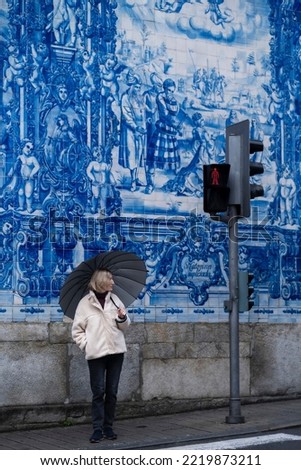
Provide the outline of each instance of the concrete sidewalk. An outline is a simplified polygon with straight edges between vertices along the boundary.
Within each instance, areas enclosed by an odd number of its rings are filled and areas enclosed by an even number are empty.
[[[68,427],[57,427],[35,430],[16,431],[0,433],[0,450],[64,450],[117,449],[121,450],[130,449],[162,449],[173,445],[177,446],[210,439],[218,439],[238,437],[260,432],[270,431],[297,426],[301,426],[301,399],[242,405],[241,414],[245,419],[245,423],[237,424],[228,424],[224,421],[229,414],[229,407],[206,410],[201,410],[169,415],[121,420],[116,420],[114,430],[118,435],[118,439],[114,441],[103,440],[98,444],[90,444],[89,440],[92,430],[90,425],[76,425]]]

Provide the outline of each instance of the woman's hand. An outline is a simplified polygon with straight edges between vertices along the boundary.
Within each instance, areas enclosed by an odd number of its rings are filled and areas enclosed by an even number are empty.
[[[117,313],[118,311],[118,316],[120,319],[124,319],[124,318],[126,315],[126,311],[122,308],[118,308]]]

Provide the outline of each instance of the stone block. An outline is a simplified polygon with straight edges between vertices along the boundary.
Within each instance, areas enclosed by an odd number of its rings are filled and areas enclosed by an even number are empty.
[[[194,343],[181,343],[177,344],[176,353],[177,357],[186,359],[190,358],[217,357],[229,357],[229,343],[221,342],[203,342],[198,344]]]
[[[193,342],[194,336],[194,325],[190,323],[153,323],[147,325],[147,343],[165,343],[173,342],[171,343],[180,342]]]
[[[19,342],[42,341],[48,341],[48,323],[32,323],[24,322],[12,323],[0,322],[0,342]]]
[[[68,402],[72,403],[83,402],[91,402],[91,396],[88,365],[84,353],[74,344],[70,344],[68,348],[69,358],[69,385]]]
[[[199,343],[218,342],[216,343],[225,342],[229,342],[229,323],[199,323],[194,325],[194,342]]]
[[[125,354],[125,358],[122,370],[121,375],[118,394],[118,401],[128,401],[137,399],[140,399],[140,392],[141,388],[140,379],[140,375],[141,367],[140,363],[141,357],[140,345],[136,344],[127,344],[127,351]]]
[[[301,356],[301,324],[278,324],[272,325],[265,324],[257,328],[255,332],[252,350],[251,376],[252,384],[252,394],[257,396],[273,394],[282,395],[300,393],[301,387],[301,375],[299,369],[299,364]]]
[[[130,326],[126,331],[125,334],[126,342],[127,344],[134,343],[143,344],[146,340],[146,328],[144,323],[136,323],[132,322]]]
[[[145,360],[142,367],[142,400],[148,400],[169,398],[176,399],[180,399],[184,397],[187,399],[204,398],[215,398],[229,396],[229,360],[225,358],[218,359],[206,358],[199,359],[183,359],[163,360],[157,359]],[[249,366],[248,361],[244,360],[242,368],[241,381],[242,393],[248,394],[250,382]]]
[[[61,343],[61,344],[66,343],[72,342],[71,332],[71,328],[72,324],[71,323],[63,322],[55,322],[53,323],[49,323],[49,340],[50,344]]]
[[[174,343],[150,343],[152,344],[146,343],[148,344],[143,345],[142,350],[143,356],[143,360],[147,359],[156,358],[166,359],[171,358],[175,358],[176,354],[176,344]]]
[[[66,361],[67,357],[65,345],[50,345],[45,342],[38,341],[25,343],[26,342],[14,342],[0,343],[1,396],[0,397],[0,406],[37,404],[64,402],[66,397],[66,382],[67,366]]]

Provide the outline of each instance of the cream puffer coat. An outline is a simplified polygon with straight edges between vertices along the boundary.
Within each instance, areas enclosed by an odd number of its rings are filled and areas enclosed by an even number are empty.
[[[124,305],[117,296],[111,293],[107,293],[103,309],[92,290],[86,296],[82,298],[77,307],[72,327],[72,338],[81,350],[85,352],[85,357],[87,360],[94,359],[108,355],[119,353],[123,353],[127,350],[123,331],[129,326],[130,322],[128,315],[123,319],[119,318],[117,312],[117,306],[124,309]]]

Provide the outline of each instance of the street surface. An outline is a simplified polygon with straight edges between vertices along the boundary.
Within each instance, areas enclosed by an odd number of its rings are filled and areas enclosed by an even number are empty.
[[[175,450],[223,450],[237,449],[244,450],[301,450],[301,427],[297,427],[289,430],[281,430],[274,433],[260,433],[251,437],[246,437],[231,439],[207,442],[206,443],[202,442],[185,446],[171,447]]]

